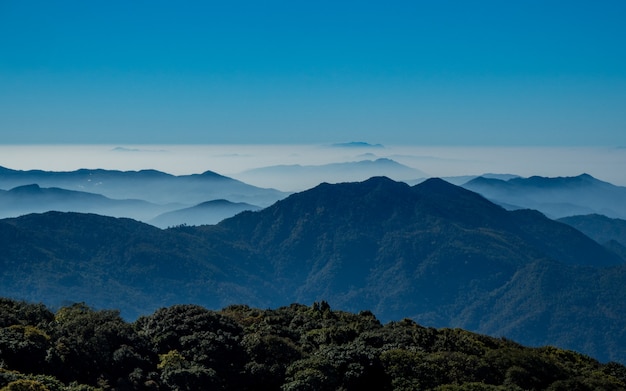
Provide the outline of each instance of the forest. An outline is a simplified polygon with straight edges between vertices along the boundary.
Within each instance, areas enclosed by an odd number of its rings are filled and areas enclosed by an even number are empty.
[[[626,389],[626,367],[615,362],[602,363],[586,355],[553,347],[526,347],[505,338],[493,338],[459,329],[424,327],[408,319],[383,324],[368,310],[356,313],[334,310],[324,301],[310,305],[294,304],[274,309],[260,309],[242,305],[232,305],[217,311],[190,304],[175,305],[158,309],[153,313],[130,322],[122,318],[117,310],[91,308],[83,303],[76,303],[53,310],[44,305],[2,298],[0,302],[0,391],[195,390],[401,390],[620,390]]]

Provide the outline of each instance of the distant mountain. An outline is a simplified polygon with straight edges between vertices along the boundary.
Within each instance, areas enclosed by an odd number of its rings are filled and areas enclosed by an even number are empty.
[[[114,200],[98,194],[55,188],[42,188],[36,184],[15,187],[8,191],[0,191],[0,218],[15,217],[25,214],[52,211],[92,213],[118,217],[127,217],[142,221],[177,207],[176,205],[158,205],[140,200]]]
[[[500,337],[504,336],[532,346],[550,344],[587,353],[602,360],[626,361],[626,266],[620,257],[576,229],[531,210],[507,211],[477,194],[435,178],[412,187],[386,178],[373,178],[360,183],[324,184],[290,196],[258,212],[243,212],[214,226],[184,227],[162,230],[126,219],[115,219],[92,215],[50,213],[0,220],[0,295],[55,305],[65,301],[84,301],[97,307],[120,308],[127,318],[148,313],[161,306],[185,301],[215,308],[234,303],[246,303],[261,307],[275,307],[295,302],[329,301],[334,307],[352,311],[370,309],[384,321],[409,317],[429,327],[460,327]]]
[[[333,147],[350,148],[383,148],[385,147],[381,144],[372,144],[365,142],[347,142],[343,143],[338,143],[332,144]]]
[[[601,214],[611,217],[626,218],[626,188],[601,181],[587,174],[583,174],[575,177],[563,177],[549,178],[536,176],[528,178],[514,178],[507,180],[480,177],[465,183],[463,187],[476,192],[497,203],[511,209],[529,208],[538,210],[552,218],[589,214]]]
[[[569,216],[558,220],[569,225],[579,230],[598,242],[604,244],[614,241],[619,242],[622,246],[626,246],[626,220],[614,218],[610,218],[602,215],[594,214],[589,215]]]
[[[8,190],[15,187],[33,184],[37,184],[42,187],[55,187],[70,190],[100,194],[113,199],[137,199],[156,204],[178,204],[191,206],[213,199],[227,199],[233,202],[246,202],[257,205],[266,206],[271,204],[277,200],[283,198],[288,194],[277,190],[256,187],[231,178],[223,176],[211,171],[207,171],[202,174],[175,176],[154,170],[128,171],[105,170],[99,169],[94,170],[84,169],[67,172],[58,172],[35,170],[21,171],[0,167],[0,189]]]
[[[231,217],[243,211],[255,211],[261,209],[259,206],[243,203],[234,203],[227,200],[214,200],[202,203],[192,207],[172,211],[164,213],[150,220],[149,223],[161,228],[165,228],[184,224],[187,225],[197,225],[216,224],[226,218]]]
[[[271,186],[279,188],[288,188],[292,190],[301,190],[308,189],[322,183],[336,183],[361,181],[374,176],[383,176],[402,181],[410,180],[427,176],[424,172],[401,164],[391,159],[380,158],[375,160],[364,160],[352,162],[336,163],[321,165],[282,165],[265,167],[249,170],[235,176],[239,179],[249,183],[267,183]]]
[[[441,178],[445,180],[450,183],[460,186],[472,180],[480,177],[484,178],[493,179],[497,179],[506,181],[510,179],[519,178],[519,175],[509,174],[495,174],[488,173],[480,175],[469,175],[446,177]]]

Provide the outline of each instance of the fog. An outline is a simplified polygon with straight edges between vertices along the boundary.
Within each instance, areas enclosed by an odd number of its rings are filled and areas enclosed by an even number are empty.
[[[201,173],[208,170],[234,178],[245,178],[246,183],[263,187],[271,187],[285,191],[295,191],[317,185],[320,178],[294,178],[287,175],[265,176],[256,180],[253,175],[245,175],[246,171],[259,168],[283,165],[317,166],[334,163],[354,162],[387,158],[432,177],[444,177],[481,174],[485,173],[516,174],[522,176],[572,176],[587,173],[599,179],[626,187],[626,148],[592,147],[497,147],[403,146],[397,145],[371,146],[297,145],[0,145],[0,166],[20,170],[38,169],[53,171],[71,171],[79,168],[129,170],[154,169],[176,175]]]

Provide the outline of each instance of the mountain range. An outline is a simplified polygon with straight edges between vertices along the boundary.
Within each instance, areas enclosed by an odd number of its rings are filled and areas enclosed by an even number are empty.
[[[575,215],[600,214],[610,217],[626,219],[626,187],[618,186],[597,179],[587,174],[583,174],[575,177],[563,177],[551,178],[536,176],[525,178],[518,177],[505,180],[494,178],[479,177],[464,183],[463,187],[476,192],[497,203],[509,209],[529,208],[538,210],[552,218],[558,218]]]
[[[42,302],[54,306],[79,300],[101,308],[119,308],[128,319],[174,303],[197,303],[214,309],[237,302],[268,308],[298,302],[328,301],[333,307],[354,311],[370,309],[382,320],[412,319],[427,326],[463,328],[499,337],[504,336],[532,346],[550,344],[582,352],[604,360],[626,361],[626,261],[621,256],[572,227],[531,210],[508,211],[473,192],[436,178],[414,186],[377,176],[362,182],[320,185],[291,195],[259,211],[242,212],[215,225],[195,227],[181,226],[164,230],[132,220],[85,214],[53,212],[0,220],[1,266],[0,295]]]
[[[407,166],[386,158],[380,158],[373,160],[368,159],[352,162],[335,163],[320,165],[281,165],[264,167],[247,170],[235,176],[246,183],[267,184],[274,187],[292,190],[300,190],[308,189],[320,183],[335,183],[361,181],[374,176],[385,176],[395,180],[405,181],[428,176],[424,172]]]
[[[83,169],[65,172],[34,170],[22,171],[0,167],[0,189],[8,190],[20,186],[36,184],[43,188],[53,187],[98,194],[117,200],[134,199],[161,205],[176,204],[189,207],[211,200],[226,199],[232,202],[247,202],[254,205],[267,206],[285,197],[287,193],[272,189],[256,187],[211,171],[207,171],[201,174],[183,175],[177,176],[154,170],[126,171],[95,169]]]
[[[193,225],[214,224],[243,210],[257,210],[285,197],[286,193],[274,189],[260,188],[208,171],[202,174],[176,176],[153,170],[134,171],[90,170],[86,169],[68,172],[57,172],[36,170],[20,171],[0,167],[0,218],[15,217],[25,214],[52,211],[91,213],[115,217],[128,217],[162,227],[184,224]]]
[[[128,217],[138,220],[145,221],[173,209],[183,208],[182,204],[172,204],[160,205],[136,199],[115,200],[99,194],[56,188],[42,188],[36,184],[17,186],[9,191],[0,190],[0,218],[13,217],[31,213],[39,213],[49,211],[58,211],[92,213],[117,217]]]

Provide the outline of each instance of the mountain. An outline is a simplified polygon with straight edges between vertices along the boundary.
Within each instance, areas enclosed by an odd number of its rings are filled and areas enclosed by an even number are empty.
[[[602,215],[594,214],[589,215],[569,216],[558,220],[569,225],[579,230],[603,245],[614,240],[623,246],[626,246],[626,220],[614,218],[610,218]]]
[[[264,307],[325,300],[338,308],[351,311],[370,309],[384,321],[408,317],[424,325],[438,327],[459,327],[532,345],[552,344],[608,360],[626,362],[626,266],[623,259],[576,229],[531,210],[508,211],[473,192],[435,178],[414,186],[380,177],[357,183],[325,184],[292,195],[260,211],[241,213],[214,226],[180,227],[164,230],[130,220],[78,214],[50,213],[0,220],[0,295],[57,305],[65,301],[85,301],[93,306],[120,308],[127,318],[147,313],[163,305],[185,302],[216,308],[238,302]]]
[[[209,171],[199,174],[176,176],[153,170],[129,171],[104,170],[100,169],[93,170],[87,169],[65,172],[57,172],[36,170],[22,171],[0,167],[0,189],[11,189],[15,187],[33,184],[37,184],[42,187],[55,187],[70,190],[100,194],[113,199],[137,199],[156,204],[177,204],[192,206],[208,200],[219,199],[227,199],[233,202],[248,202],[256,205],[267,206],[279,199],[284,198],[287,194],[273,189],[259,188],[219,174]]]
[[[491,179],[498,179],[506,181],[515,178],[519,178],[519,175],[509,174],[498,174],[487,173],[479,175],[469,175],[446,177],[441,177],[448,182],[456,185],[461,186],[470,181],[479,177]]]
[[[354,141],[356,142],[352,142],[338,143],[332,144],[333,147],[344,148],[383,148],[385,147],[381,144],[371,144],[366,142]]]
[[[115,305],[128,317],[134,317],[163,306],[184,302],[199,302],[211,307],[219,307],[235,302],[269,303],[257,296],[258,282],[251,291],[247,283],[256,280],[255,270],[244,270],[248,253],[230,245],[224,245],[219,236],[198,238],[181,229],[164,230],[126,218],[114,218],[91,214],[48,212],[0,220],[0,245],[3,250],[0,255],[0,296],[10,297],[48,303],[54,307],[70,302],[86,302],[98,308],[106,308]]]
[[[158,205],[140,200],[114,200],[104,196],[87,192],[75,191],[58,188],[42,188],[36,184],[15,187],[8,191],[0,191],[0,218],[13,217],[31,213],[39,213],[49,211],[58,211],[92,213],[118,217],[128,217],[143,221],[177,207],[176,205]]]
[[[609,217],[626,218],[626,187],[616,186],[607,182],[601,181],[587,174],[583,174],[575,177],[562,177],[550,178],[535,176],[528,178],[514,178],[507,180],[480,177],[465,183],[463,187],[476,192],[501,205],[505,206],[509,209],[524,208],[536,209],[553,218],[589,214],[602,214]]]
[[[175,210],[164,213],[150,220],[149,223],[158,227],[165,228],[180,225],[197,225],[216,224],[226,218],[231,217],[243,211],[255,211],[261,209],[259,206],[243,203],[234,203],[227,200],[211,200],[192,207]]]
[[[308,189],[324,182],[335,183],[361,181],[374,176],[386,176],[393,179],[403,181],[428,176],[424,172],[401,164],[391,159],[381,158],[373,160],[364,160],[352,162],[336,163],[321,165],[281,165],[258,168],[242,172],[235,177],[248,183],[266,183],[273,187],[294,190]]]

